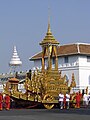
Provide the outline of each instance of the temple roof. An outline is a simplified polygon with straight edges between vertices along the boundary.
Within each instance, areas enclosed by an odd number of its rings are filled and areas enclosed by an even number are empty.
[[[54,37],[52,34],[50,27],[50,23],[48,23],[48,27],[47,32],[45,38],[40,42],[40,46],[41,45],[53,44],[57,45],[55,44],[59,44],[59,43]]]
[[[69,44],[60,46],[57,47],[57,56],[63,56],[72,55],[81,54],[86,55],[90,55],[90,44],[84,43],[77,43],[73,44]],[[42,57],[42,52],[40,52],[36,54],[29,59],[30,60],[41,59]],[[47,57],[47,54],[44,56]],[[53,56],[54,56],[54,55],[53,54]]]
[[[8,81],[10,82],[17,83],[20,81],[16,78],[14,77],[12,79],[11,77]]]

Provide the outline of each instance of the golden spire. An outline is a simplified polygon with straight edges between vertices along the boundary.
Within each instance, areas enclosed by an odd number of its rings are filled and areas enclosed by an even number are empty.
[[[54,44],[58,45],[59,43],[54,37],[52,34],[50,26],[50,9],[48,9],[48,27],[47,32],[45,37],[40,43],[40,45],[45,45],[52,44],[56,45]]]
[[[47,35],[53,34],[51,33],[50,24],[50,20],[48,23]]]
[[[48,15],[48,24],[47,35],[49,34],[53,34],[51,33],[50,24],[50,8],[48,8],[48,12],[49,10]]]
[[[52,34],[50,26],[50,18],[48,21],[48,27],[47,32],[45,37],[40,43],[40,45],[49,44],[49,43],[52,44],[59,44],[59,43],[54,37]]]

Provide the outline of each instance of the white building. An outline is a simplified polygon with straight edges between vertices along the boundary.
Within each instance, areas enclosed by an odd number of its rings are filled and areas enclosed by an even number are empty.
[[[79,87],[79,89],[86,89],[87,85],[88,86],[90,90],[90,44],[80,43],[75,43],[77,44],[73,44],[63,45],[58,47],[58,66],[59,70],[63,71],[62,72],[62,75],[65,75],[66,73],[67,79],[68,79],[70,84],[72,77],[72,73],[74,73],[75,77],[75,79],[77,87]],[[37,68],[41,68],[41,64],[42,66],[41,61],[42,53],[40,53],[42,52],[38,53],[29,60],[35,61],[34,62],[34,67]],[[46,55],[45,62],[46,68],[47,66],[47,57]],[[52,60],[53,66],[54,68],[54,56]]]
[[[69,84],[71,83],[72,75],[72,73],[74,73],[76,84],[76,88],[82,90],[86,89],[87,86],[90,92],[90,44],[82,43],[76,43],[74,44],[70,44],[58,46],[57,52],[58,58],[58,66],[59,70],[63,73],[61,74],[64,75],[66,74],[68,81],[69,79]],[[36,54],[30,58],[28,59],[34,62],[34,68],[41,68],[42,62],[42,52],[40,52]],[[47,68],[47,54],[45,57],[45,68]],[[54,57],[53,55],[52,64],[53,68],[55,64],[54,65],[55,61]]]

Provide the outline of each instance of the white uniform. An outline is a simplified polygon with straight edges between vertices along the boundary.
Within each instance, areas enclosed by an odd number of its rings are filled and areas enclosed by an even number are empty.
[[[88,101],[89,96],[86,94],[84,94],[83,97],[83,105],[88,105],[89,99]]]
[[[60,109],[63,109],[63,106],[64,96],[61,92],[59,95],[59,101]]]
[[[59,101],[63,101],[64,99],[64,95],[60,93],[59,96]]]
[[[66,94],[66,101],[70,101],[70,95],[68,94]]]
[[[66,93],[66,108],[69,109],[69,107],[70,95]]]

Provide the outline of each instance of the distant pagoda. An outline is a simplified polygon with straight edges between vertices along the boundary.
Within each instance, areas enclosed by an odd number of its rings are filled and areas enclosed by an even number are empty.
[[[13,68],[15,73],[16,66],[17,67],[22,65],[22,61],[21,61],[19,56],[18,55],[16,48],[16,46],[14,46],[13,53],[11,60],[9,63],[9,66],[11,67],[11,71]]]

